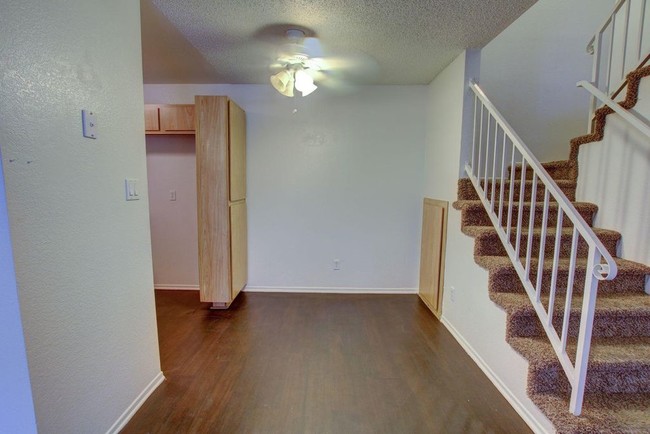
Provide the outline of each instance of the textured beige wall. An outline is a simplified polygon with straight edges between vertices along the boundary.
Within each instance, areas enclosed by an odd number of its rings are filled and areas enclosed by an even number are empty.
[[[587,43],[604,21],[614,5],[614,0],[540,0],[481,50],[481,85],[488,96],[540,161],[567,159],[569,151],[569,140],[586,132],[587,124],[589,95],[586,91],[575,86],[579,80],[591,80],[592,57],[586,53]]]
[[[287,98],[279,94],[269,85],[145,85],[145,100],[151,103],[192,103],[195,95],[228,95],[247,112],[247,187],[249,266],[249,288],[312,291],[324,290],[413,292],[417,286],[425,121],[425,86],[361,86],[354,92],[339,95],[318,90],[305,98]],[[340,270],[333,270],[333,259],[340,259]]]
[[[154,279],[155,288],[198,289],[198,245],[196,163],[195,140],[194,135],[155,135],[146,137],[147,147],[147,165]],[[177,200],[170,200],[170,190],[175,190]]]
[[[449,206],[443,298],[442,321],[519,413],[535,432],[552,432],[552,425],[526,395],[527,362],[505,342],[506,323],[506,313],[490,300],[487,288],[489,274],[474,262],[473,254],[474,240],[460,231],[460,212]],[[473,97],[468,93],[467,84],[470,78],[478,78],[477,52],[465,52],[449,65],[429,86],[428,95],[427,137],[425,154],[426,178],[425,194],[430,197],[454,202],[457,196],[458,168],[466,159],[460,156],[465,154],[462,144],[464,111],[469,107],[469,112],[465,112],[472,120],[473,110]]]
[[[155,320],[146,182],[139,10],[137,2],[126,0],[104,1],[96,0],[2,1],[0,5],[0,78],[0,117],[3,123],[0,132],[16,272],[33,394],[39,433],[105,433],[160,371]],[[98,139],[82,138],[80,109],[92,109],[97,113]],[[127,176],[142,181],[142,201],[125,202],[124,180]]]

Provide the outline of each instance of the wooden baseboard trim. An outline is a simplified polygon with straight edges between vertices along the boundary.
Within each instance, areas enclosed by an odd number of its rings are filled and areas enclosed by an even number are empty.
[[[196,290],[198,291],[200,289],[198,285],[174,284],[154,284],[154,289],[157,290]]]
[[[117,434],[122,430],[137,411],[147,399],[158,387],[165,379],[163,373],[159,372],[154,378],[136,398],[108,430],[106,434]]]
[[[279,293],[310,293],[353,294],[417,294],[418,290],[417,288],[363,288],[341,287],[300,287],[248,286],[242,291],[246,292]]]
[[[529,411],[518,398],[509,389],[494,372],[484,360],[465,339],[455,327],[443,316],[441,320],[442,323],[466,352],[483,372],[530,428],[535,434],[550,434]]]

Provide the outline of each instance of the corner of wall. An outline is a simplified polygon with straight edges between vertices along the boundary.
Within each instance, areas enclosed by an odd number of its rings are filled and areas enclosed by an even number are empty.
[[[463,97],[462,122],[461,145],[459,159],[459,178],[465,177],[465,164],[469,161],[471,154],[471,149],[473,138],[473,122],[475,98],[473,93],[469,86],[470,81],[474,81],[478,83],[480,78],[480,67],[481,51],[476,49],[465,50],[465,60],[464,81],[463,85],[464,91]]]
[[[490,300],[487,288],[488,278],[487,271],[480,268],[473,260],[473,239],[462,233],[460,212],[449,207],[443,300],[443,322],[458,341],[522,417],[535,432],[552,432],[554,428],[526,395],[527,362],[505,342],[506,314]],[[468,86],[470,78],[478,81],[480,70],[480,51],[469,50],[463,53],[435,78],[429,88],[429,116],[427,120],[426,167],[426,194],[436,198],[452,201],[456,199],[458,178],[464,176],[464,165],[471,152],[474,97]]]
[[[0,305],[0,354],[2,354],[2,369],[0,373],[0,432],[36,433],[37,429],[24,339],[13,259],[12,245],[10,239],[8,215],[7,211],[3,167],[0,161],[0,294],[2,298]]]

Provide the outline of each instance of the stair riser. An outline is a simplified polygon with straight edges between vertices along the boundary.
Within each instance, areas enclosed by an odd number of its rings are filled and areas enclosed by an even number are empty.
[[[599,281],[598,294],[631,293],[641,294],[644,290],[645,282],[645,275],[641,273],[620,270],[616,278],[610,281]],[[505,269],[489,273],[489,287],[491,292],[515,293],[516,292],[521,293],[525,292],[522,284],[514,268],[510,267]],[[568,274],[568,270],[559,270],[557,275],[556,294],[561,295],[565,294],[566,290]],[[585,273],[585,269],[576,269],[574,284],[573,294],[580,295],[583,293],[583,289]],[[551,270],[545,270],[543,274],[542,283],[542,295],[546,295],[550,292]],[[537,270],[533,267],[531,274],[533,282],[535,282]]]
[[[479,195],[473,187],[470,189],[464,189],[459,192],[459,200],[479,200]],[[561,191],[572,201],[575,201],[576,185],[574,184],[569,186],[565,185],[560,186]],[[514,183],[513,194],[513,198],[516,202],[521,197],[520,192],[521,181],[517,181]],[[530,201],[532,193],[532,185],[530,182],[525,186],[524,197],[526,201]],[[538,185],[538,190],[536,193],[536,201],[542,201],[544,197],[544,188]],[[510,192],[510,182],[507,181],[504,188],[504,200],[508,200]],[[495,186],[495,198],[500,199],[500,182],[497,182]],[[487,192],[488,198],[492,198],[492,183],[488,181],[488,188]]]
[[[476,238],[474,253],[475,255],[498,256],[506,256],[507,254],[499,237],[496,233],[482,235]],[[569,257],[571,252],[571,235],[567,234],[563,234],[561,238],[560,249],[560,257]],[[601,237],[601,241],[610,253],[615,256],[617,244],[619,237]],[[545,248],[545,258],[552,258],[554,254],[555,234],[546,235]],[[534,258],[538,258],[539,254],[541,236],[534,233],[532,243],[532,254]],[[577,253],[578,257],[585,258],[588,254],[588,245],[581,237],[578,243]],[[528,234],[523,234],[521,238],[521,256],[525,256],[527,252]],[[511,239],[514,245],[514,235],[511,235]]]
[[[461,224],[468,226],[492,226],[492,223],[488,216],[487,211],[483,208],[463,209],[461,215]],[[594,212],[590,209],[578,209],[580,214],[590,227],[593,223]],[[557,209],[549,209],[547,227],[554,227],[557,223]],[[529,227],[529,222],[530,214],[528,205],[525,205],[522,215],[522,227]],[[540,227],[543,216],[543,210],[539,207],[535,211],[534,227]],[[511,221],[512,227],[517,225],[519,208],[513,205]],[[572,227],[572,224],[566,216],[563,220],[563,227]],[[507,224],[507,208],[504,208],[502,221]]]
[[[611,363],[600,365],[589,365],[585,389],[586,393],[650,393],[650,366],[646,360],[638,363]],[[564,372],[558,363],[554,363],[547,366],[531,366],[528,376],[528,393],[564,393],[569,394],[571,390],[570,384]]]
[[[595,314],[592,334],[593,338],[604,337],[650,337],[650,312],[625,312],[613,313],[601,312],[597,310]],[[531,310],[507,315],[507,335],[515,337],[538,337],[546,335],[537,316]],[[570,337],[578,337],[580,313],[576,311],[570,317],[568,333]],[[554,324],[557,330],[561,330],[560,326],[563,313],[563,306],[556,306],[554,318]]]

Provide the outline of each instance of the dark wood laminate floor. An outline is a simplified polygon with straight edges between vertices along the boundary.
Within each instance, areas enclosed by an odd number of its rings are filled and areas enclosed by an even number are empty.
[[[447,331],[414,295],[242,294],[228,311],[212,311],[198,301],[198,293],[187,291],[157,291],[156,299],[162,368],[167,379],[151,396],[124,429],[123,433],[521,433],[531,432],[527,426]]]

